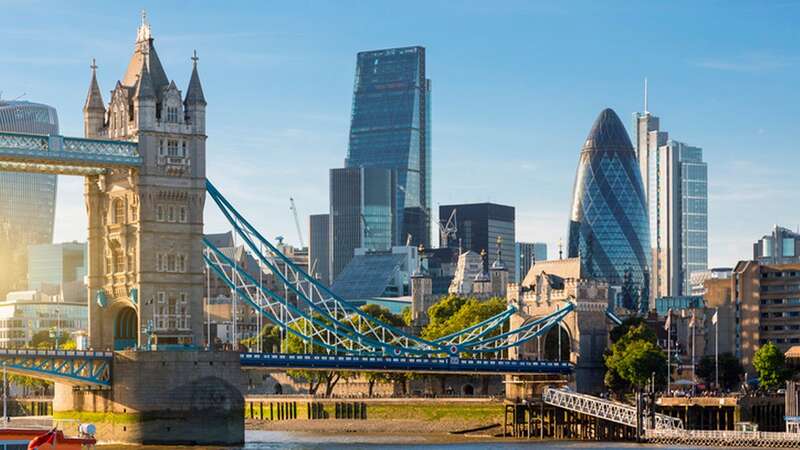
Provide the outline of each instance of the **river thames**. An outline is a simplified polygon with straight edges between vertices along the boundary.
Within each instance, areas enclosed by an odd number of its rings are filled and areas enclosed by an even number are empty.
[[[267,450],[278,449],[301,450],[375,450],[379,449],[462,450],[494,449],[511,450],[534,449],[538,450],[573,449],[597,449],[618,450],[638,448],[677,449],[693,449],[698,447],[663,446],[613,442],[588,442],[518,441],[501,441],[485,438],[470,438],[460,437],[415,435],[413,430],[409,430],[407,435],[363,434],[329,434],[265,431],[247,431],[245,450]]]

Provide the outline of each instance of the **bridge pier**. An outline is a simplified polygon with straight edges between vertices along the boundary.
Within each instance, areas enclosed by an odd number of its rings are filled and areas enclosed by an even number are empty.
[[[193,445],[239,445],[244,443],[244,398],[240,390],[242,377],[239,354],[235,352],[161,351],[149,352],[126,351],[114,353],[113,376],[110,389],[98,390],[79,389],[69,385],[56,383],[53,406],[54,418],[75,419],[97,425],[97,436],[100,441],[130,444]]]

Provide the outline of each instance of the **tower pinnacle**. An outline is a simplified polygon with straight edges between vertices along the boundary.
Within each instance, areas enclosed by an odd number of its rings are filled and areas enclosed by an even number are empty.
[[[147,21],[147,15],[145,10],[142,10],[141,15],[141,23],[137,31],[137,42],[141,42],[149,40],[152,38],[151,33],[150,25]]]

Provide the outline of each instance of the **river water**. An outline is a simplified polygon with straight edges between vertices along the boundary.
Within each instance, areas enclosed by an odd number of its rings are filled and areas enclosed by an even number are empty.
[[[444,442],[449,437],[427,437],[413,434],[413,429],[406,435],[350,434],[328,434],[264,431],[247,431],[245,450],[270,450],[277,449],[300,450],[376,450],[380,449],[399,450],[482,450],[487,449],[510,450],[601,449],[612,450],[635,449],[692,449],[698,447],[674,447],[643,445],[631,443],[575,442],[508,441],[502,442],[477,438],[473,441],[464,441],[471,438],[460,438],[456,441]]]

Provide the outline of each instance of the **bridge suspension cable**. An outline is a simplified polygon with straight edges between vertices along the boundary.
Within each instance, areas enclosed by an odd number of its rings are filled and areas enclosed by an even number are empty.
[[[207,191],[236,233],[256,257],[297,300],[301,306],[295,306],[287,298],[266,288],[248,273],[206,240],[205,261],[224,282],[254,308],[277,325],[309,342],[319,344],[327,350],[354,354],[422,355],[445,354],[456,356],[461,354],[496,353],[542,335],[575,308],[571,302],[547,316],[533,321],[513,330],[502,331],[508,319],[517,310],[512,306],[498,314],[463,330],[432,341],[421,338],[374,318],[337,295],[298,266],[260,234],[232,205],[211,182],[207,180]],[[309,332],[288,329],[302,319],[304,326],[311,325]]]

